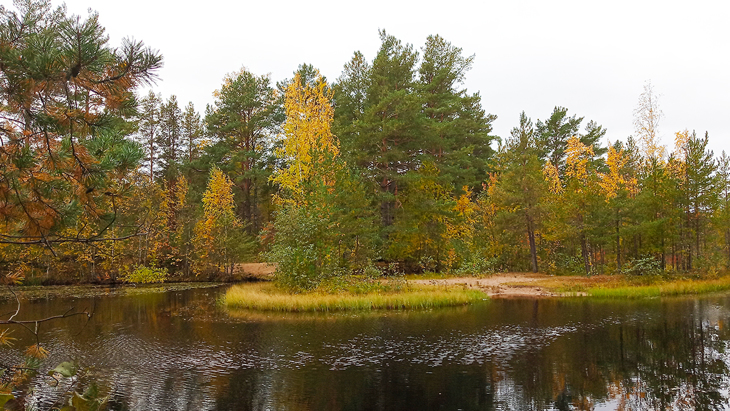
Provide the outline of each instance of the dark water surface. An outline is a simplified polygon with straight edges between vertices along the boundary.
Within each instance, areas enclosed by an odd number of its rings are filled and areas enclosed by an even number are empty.
[[[61,313],[70,306],[95,309],[91,321],[76,317],[43,325],[41,340],[51,353],[45,364],[47,370],[62,361],[73,360],[94,373],[97,382],[111,392],[110,409],[151,410],[443,410],[694,409],[729,409],[730,359],[728,352],[730,313],[730,296],[613,302],[584,299],[493,300],[474,306],[418,312],[390,312],[355,315],[252,315],[245,313],[227,313],[215,303],[225,287],[118,296],[39,299],[23,303],[21,317],[38,318]],[[41,407],[51,405],[58,390],[48,385],[48,377],[37,377],[30,383],[36,388],[27,401]],[[0,364],[19,362],[24,348],[33,341],[18,328],[13,335],[20,338],[12,348],[0,348]],[[8,301],[0,303],[0,314],[12,311],[15,305]]]

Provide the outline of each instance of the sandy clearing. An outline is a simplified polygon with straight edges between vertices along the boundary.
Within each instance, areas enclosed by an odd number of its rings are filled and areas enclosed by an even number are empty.
[[[460,285],[468,287],[481,289],[493,298],[516,298],[525,297],[534,298],[560,296],[542,287],[524,284],[552,278],[544,274],[522,273],[503,273],[482,278],[470,277],[458,277],[443,279],[408,280],[412,284],[441,285]],[[243,276],[264,279],[272,279],[276,266],[268,263],[243,263],[236,266],[236,273]]]
[[[240,275],[267,278],[273,277],[276,266],[272,264],[264,263],[242,263],[236,265],[235,273]]]
[[[537,282],[551,277],[543,274],[521,273],[507,273],[505,274],[497,274],[487,277],[482,278],[468,277],[461,277],[444,279],[426,280],[410,280],[409,282],[416,284],[449,285],[462,285],[471,288],[477,288],[482,290],[488,294],[491,298],[549,297],[558,296],[559,294],[553,293],[539,286],[531,286],[523,283]]]

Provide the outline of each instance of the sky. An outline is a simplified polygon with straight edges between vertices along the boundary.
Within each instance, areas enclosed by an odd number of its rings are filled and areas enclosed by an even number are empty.
[[[659,125],[660,137],[671,150],[674,144],[674,133],[685,129],[710,133],[710,149],[730,152],[730,90],[730,2],[714,0],[676,1],[617,0],[613,1],[525,0],[481,1],[410,1],[376,0],[364,2],[323,1],[163,1],[126,0],[122,2],[91,0],[68,0],[66,4],[70,13],[86,16],[89,9],[97,10],[114,46],[124,37],[133,37],[162,52],[165,62],[155,89],[166,97],[174,93],[183,106],[191,100],[200,112],[214,100],[211,92],[220,87],[224,75],[244,67],[256,74],[270,74],[273,82],[289,78],[301,62],[315,65],[329,80],[335,80],[357,49],[371,62],[380,46],[379,28],[420,50],[429,34],[438,34],[476,59],[463,85],[470,92],[480,92],[484,110],[499,117],[493,124],[494,134],[507,138],[523,110],[534,120],[548,118],[555,106],[567,107],[570,113],[605,126],[607,141],[624,140],[633,133],[633,113],[647,80],[652,84],[664,116]]]

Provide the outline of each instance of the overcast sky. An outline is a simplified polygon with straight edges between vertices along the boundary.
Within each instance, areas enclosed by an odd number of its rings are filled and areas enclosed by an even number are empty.
[[[468,91],[481,93],[484,110],[499,117],[494,124],[494,134],[506,137],[523,109],[531,119],[547,119],[555,105],[567,107],[570,113],[592,119],[608,129],[607,138],[613,141],[633,134],[633,112],[645,82],[650,80],[659,96],[664,115],[659,132],[671,149],[675,131],[686,129],[710,133],[710,146],[717,153],[730,150],[730,3],[725,1],[583,1],[506,0],[497,2],[376,0],[363,2],[323,1],[233,1],[213,0],[191,2],[67,0],[68,11],[85,16],[89,8],[97,10],[114,46],[123,37],[133,37],[162,52],[165,61],[156,90],[166,97],[175,93],[183,106],[191,100],[202,113],[225,74],[244,66],[256,74],[270,73],[273,82],[290,77],[300,63],[312,63],[330,80],[336,79],[354,51],[359,50],[371,61],[380,45],[377,29],[383,29],[420,50],[429,34],[438,34],[476,59],[464,85]]]

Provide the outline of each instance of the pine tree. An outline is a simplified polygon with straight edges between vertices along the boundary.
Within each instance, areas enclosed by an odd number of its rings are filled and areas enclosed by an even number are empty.
[[[415,73],[418,54],[410,44],[405,44],[382,30],[380,34],[382,44],[369,72],[369,83],[363,116],[358,125],[355,141],[346,140],[342,145],[350,150],[344,157],[352,160],[359,168],[365,171],[368,180],[373,181],[379,189],[378,203],[380,203],[382,224],[387,227],[393,224],[399,189],[403,190],[405,173],[418,169],[422,155],[423,117],[421,110],[421,100],[416,91]]]
[[[231,175],[242,196],[242,201],[238,209],[240,214],[249,225],[251,232],[258,232],[263,222],[259,203],[265,192],[269,173],[266,169],[265,157],[271,149],[271,140],[282,120],[277,93],[272,87],[268,75],[256,76],[244,68],[225,77],[223,86],[214,93],[216,100],[214,106],[206,116],[205,121],[211,134],[215,136],[217,144],[212,150],[221,152],[219,156],[224,162],[223,166]]]
[[[683,193],[687,203],[687,218],[694,235],[694,254],[698,257],[702,256],[701,240],[707,234],[705,226],[717,206],[718,194],[715,176],[717,166],[713,151],[707,148],[709,136],[706,132],[704,138],[698,138],[693,131],[684,147],[685,160]]]
[[[120,47],[111,47],[96,14],[92,13],[85,19],[67,15],[64,6],[52,11],[49,0],[16,2],[17,12],[4,8],[0,9],[0,83],[0,108],[6,120],[0,130],[0,199],[0,218],[7,222],[0,233],[0,242],[49,245],[62,242],[101,241],[117,220],[116,197],[125,193],[124,177],[137,167],[141,153],[137,146],[125,137],[134,131],[133,119],[136,103],[133,92],[137,86],[151,83],[163,60],[158,52],[146,48],[141,42],[124,39]],[[84,214],[96,230],[83,234],[74,230],[75,223]]]
[[[182,112],[179,107],[176,96],[172,95],[167,101],[160,106],[157,142],[159,149],[158,163],[159,163],[161,177],[172,187],[176,184],[183,153],[183,143]]]
[[[359,50],[344,67],[343,72],[334,85],[333,103],[335,110],[332,128],[334,134],[340,138],[343,153],[354,153],[355,147],[359,139],[359,121],[361,121],[365,111],[365,102],[370,80],[369,76],[371,67]]]
[[[730,267],[730,158],[723,149],[723,151],[717,161],[716,183],[719,194],[719,209],[717,215],[717,225],[722,233],[724,238],[724,247],[726,262],[726,267]]]
[[[459,88],[463,83],[467,71],[471,68],[475,56],[463,57],[461,48],[455,47],[439,36],[429,36],[423,50],[423,59],[418,71],[419,76],[418,93],[422,100],[423,114],[425,118],[423,135],[420,140],[422,147],[433,159],[441,171],[443,183],[456,187],[468,186],[474,188],[479,186],[487,170],[487,162],[491,156],[491,123],[497,116],[487,115],[481,107],[481,99],[478,93],[471,95],[464,89]]]
[[[605,153],[607,149],[600,146],[600,139],[605,135],[606,130],[596,123],[591,121],[587,124],[584,135],[579,132],[581,124],[584,118],[575,116],[569,117],[567,108],[561,107],[555,107],[550,117],[545,122],[538,120],[536,124],[536,130],[538,142],[538,146],[542,148],[541,158],[548,161],[556,167],[561,178],[565,170],[566,151],[568,144],[568,140],[572,137],[577,137],[582,144],[592,149],[594,158],[599,157]]]
[[[154,181],[154,170],[158,155],[160,127],[160,110],[162,102],[162,97],[151,90],[141,101],[138,119],[139,125],[138,138],[146,152],[145,161],[148,165],[148,173],[150,181]]]
[[[185,154],[185,163],[189,165],[195,160],[199,158],[201,149],[200,144],[200,140],[203,136],[203,123],[199,114],[196,110],[192,102],[189,102],[183,111],[181,123],[183,146]]]
[[[493,202],[500,208],[500,217],[506,230],[518,230],[527,236],[530,253],[531,268],[533,272],[539,272],[536,234],[540,227],[544,211],[544,202],[548,187],[542,173],[542,163],[539,158],[539,150],[536,145],[535,132],[532,121],[522,111],[519,126],[512,129],[510,138],[496,159],[500,172],[498,180],[490,188],[489,194]]]

